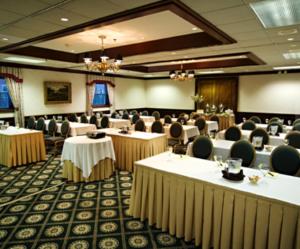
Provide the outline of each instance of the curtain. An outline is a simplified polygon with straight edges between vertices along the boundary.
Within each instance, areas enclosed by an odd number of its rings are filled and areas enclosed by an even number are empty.
[[[107,83],[107,87],[109,100],[111,106],[110,107],[111,111],[115,111],[115,103],[114,90],[115,86],[114,83],[114,79],[113,77],[98,75],[91,74],[87,74],[86,77],[86,110],[88,114],[88,115],[92,115],[93,109],[92,105],[95,91],[95,82],[100,81]]]
[[[25,124],[24,119],[23,98],[23,87],[22,72],[20,68],[0,67],[0,76],[3,76],[5,79],[12,103],[14,107],[14,111],[15,125],[19,125],[20,127],[24,127]]]

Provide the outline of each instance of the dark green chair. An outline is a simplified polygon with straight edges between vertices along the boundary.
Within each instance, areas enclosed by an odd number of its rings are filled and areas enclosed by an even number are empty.
[[[57,128],[57,124],[55,120],[56,119],[51,119],[48,125],[48,134],[47,134],[43,137],[45,137],[45,139],[49,137],[55,136],[56,134]]]
[[[83,123],[89,123],[88,120],[87,116],[84,114],[82,114],[80,118],[80,122]]]
[[[275,126],[279,127],[277,129],[277,133],[282,133],[283,131],[283,127],[281,123],[279,122],[269,122],[268,126],[267,127],[267,132],[270,132],[271,130],[270,126],[271,128],[271,126]]]
[[[293,131],[300,131],[300,123],[296,123],[293,127]]]
[[[280,118],[278,117],[273,117],[269,120],[269,124],[275,122],[280,123]]]
[[[300,149],[300,132],[298,131],[293,131],[289,132],[286,136],[285,139],[288,140],[288,145],[289,145],[297,149]]]
[[[151,132],[154,133],[164,133],[163,124],[162,125],[161,121],[157,120],[153,122],[151,128]]]
[[[256,129],[256,125],[254,121],[250,120],[247,120],[247,121],[243,123],[241,129],[244,130],[252,130]]]
[[[192,147],[193,156],[198,158],[205,159],[209,159],[211,156],[213,149],[213,145],[211,141],[208,137],[204,136],[198,136],[194,141]]]
[[[263,139],[263,144],[265,145],[269,143],[269,136],[265,129],[259,128],[257,128],[251,132],[249,139],[252,144],[253,137],[262,137]]]
[[[134,115],[139,113],[138,112],[137,110],[132,110],[131,112],[130,110],[130,115]]]
[[[287,145],[280,145],[273,150],[271,156],[271,166],[273,170],[279,173],[293,176],[294,175],[299,175],[300,163],[300,157],[299,153],[294,147]]]
[[[78,122],[78,121],[77,117],[75,113],[73,113],[68,116],[68,120],[71,122]]]
[[[199,118],[194,122],[194,126],[197,126],[200,133],[200,134],[204,134],[205,132],[206,124],[206,120],[203,118]]]
[[[31,115],[28,119],[27,124],[27,128],[30,129],[35,129],[36,123],[35,122],[35,118],[32,116]]]
[[[145,122],[141,119],[140,119],[136,121],[134,129],[136,130],[134,131],[140,131],[144,132],[146,129]]]
[[[183,124],[181,125],[186,125],[187,123],[187,121],[185,117],[184,116],[180,116],[177,120],[177,122]]]
[[[105,117],[102,117],[101,122],[100,121],[101,128],[108,128],[109,126],[109,118],[107,116],[103,116]]]
[[[158,111],[154,111],[152,114],[152,115],[155,119],[156,120],[160,120],[160,113]]]
[[[241,132],[241,131],[238,127],[234,126],[232,126],[228,128],[225,132],[224,136],[225,140],[236,141],[240,140],[242,135]]]
[[[139,114],[134,114],[132,117],[132,124],[136,124],[136,123],[140,118]]]
[[[142,111],[142,116],[148,116],[149,114],[147,110],[143,110],[145,111]]]
[[[93,124],[97,127],[98,127],[97,123],[97,119],[96,115],[92,115],[90,118],[90,122],[88,123]]]
[[[122,116],[122,119],[126,119],[129,120],[130,118],[128,113],[126,112],[124,112]]]
[[[258,124],[262,123],[261,118],[257,116],[252,116],[248,119],[250,120],[257,124]]]
[[[45,119],[42,117],[41,117],[37,120],[36,127],[35,126],[36,130],[43,131],[45,130]]]
[[[172,119],[170,115],[165,115],[164,118],[164,123],[167,124],[172,124]]]
[[[236,141],[231,147],[230,152],[230,157],[235,158],[241,158],[242,160],[242,166],[246,167],[250,167],[254,160],[255,160],[256,152],[251,143],[245,140],[238,140],[240,141]]]
[[[45,138],[45,141],[46,145],[50,146],[54,149],[51,154],[53,154],[55,155],[60,152],[63,146],[65,140],[69,135],[70,130],[70,126],[69,121],[63,121],[61,128],[61,132],[60,136],[53,136]]]
[[[300,123],[300,118],[296,119],[293,123],[293,127],[294,126],[299,123]]]
[[[170,136],[171,138],[167,140],[169,145],[170,146],[174,147],[176,144],[180,144],[181,142],[181,137],[183,132],[183,128],[181,124],[177,122],[174,122],[170,127]]]
[[[117,112],[113,112],[111,115],[111,118],[116,119],[117,117]]]

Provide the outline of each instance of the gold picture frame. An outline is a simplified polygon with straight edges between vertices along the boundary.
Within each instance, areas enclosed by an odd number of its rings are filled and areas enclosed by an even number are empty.
[[[55,104],[68,103],[72,103],[72,87],[70,82],[57,82],[48,81],[44,82],[44,103],[47,104]]]

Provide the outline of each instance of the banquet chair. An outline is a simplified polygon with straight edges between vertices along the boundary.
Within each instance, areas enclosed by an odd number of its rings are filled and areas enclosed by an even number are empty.
[[[295,119],[293,123],[293,127],[294,126],[299,123],[300,123],[300,118],[296,119]]]
[[[205,134],[206,124],[206,120],[203,118],[199,118],[194,122],[194,126],[197,126],[200,134]]]
[[[185,117],[183,116],[179,116],[179,119],[178,117],[177,122],[183,124],[181,125],[186,125],[187,123],[187,121]]]
[[[128,113],[126,112],[124,112],[122,116],[122,120],[123,119],[129,120],[130,118]]]
[[[252,130],[256,129],[256,125],[254,121],[250,120],[247,120],[247,121],[243,123],[241,129],[244,130]]]
[[[228,128],[225,132],[224,136],[225,140],[236,141],[240,140],[242,135],[241,136],[241,131],[238,127],[234,126],[232,126]]]
[[[265,145],[269,143],[269,136],[266,130],[261,128],[256,128],[256,129],[252,131],[249,137],[249,140],[252,144],[253,137],[262,137],[263,139],[263,145]]]
[[[300,123],[296,123],[293,127],[293,131],[300,131]]]
[[[154,133],[164,133],[163,124],[162,125],[161,121],[157,120],[153,122],[151,128],[151,132]]]
[[[28,119],[27,124],[27,128],[30,129],[35,129],[36,124],[35,123],[35,118],[32,116],[31,115]]]
[[[152,115],[155,119],[156,120],[160,120],[160,113],[158,111],[154,111],[152,114]]]
[[[131,112],[130,110],[130,115],[133,115],[138,114],[137,110],[132,110]]]
[[[48,133],[44,135],[44,137],[45,139],[49,137],[55,136],[56,134],[57,128],[57,124],[55,119],[51,119],[48,125]]]
[[[293,131],[289,132],[286,136],[285,139],[288,140],[288,145],[289,145],[297,149],[300,149],[300,132],[298,131]]]
[[[170,115],[165,115],[164,118],[164,123],[167,124],[172,124],[172,119]]]
[[[213,149],[213,145],[211,141],[208,137],[204,136],[198,136],[194,141],[192,145],[192,148],[193,156],[199,158],[204,159],[208,159],[211,157]]]
[[[274,122],[278,122],[279,123],[280,122],[280,118],[278,117],[273,117],[269,120],[269,124]]]
[[[196,113],[192,115],[192,119],[196,120],[201,117],[198,113]]]
[[[36,128],[35,126],[36,130],[43,131],[45,130],[45,121],[43,117],[40,117],[37,121]]]
[[[183,132],[183,128],[180,122],[174,122],[170,127],[169,133],[171,138],[168,139],[168,145],[171,146],[174,153],[183,154],[185,154],[186,150],[186,146],[183,145],[182,136]]]
[[[146,129],[145,123],[142,119],[138,119],[140,120],[137,120],[134,127],[135,131],[140,131],[144,132]]]
[[[219,117],[217,115],[213,115],[212,117],[211,115],[210,121],[216,121],[219,125]]]
[[[299,153],[294,147],[287,145],[280,145],[273,150],[271,154],[271,169],[279,173],[293,176],[295,175],[299,176],[300,174],[300,157]]]
[[[105,117],[102,117],[101,122],[100,121],[101,128],[108,128],[109,126],[109,118],[107,116],[103,116]]]
[[[256,156],[256,152],[254,148],[251,143],[245,140],[238,140],[240,141],[236,141],[231,147],[230,152],[230,157],[233,158],[238,158],[242,159],[242,166],[246,167],[250,167],[251,165],[254,161]]]
[[[149,114],[147,110],[143,110],[145,111],[142,111],[142,116],[148,116]]]
[[[116,119],[117,117],[117,112],[113,112],[111,115],[111,118]]]
[[[134,114],[132,117],[132,124],[134,124],[140,119],[139,114]]]
[[[75,113],[73,113],[68,116],[68,120],[71,122],[78,122],[78,121],[77,117]]]
[[[283,131],[283,126],[278,122],[269,122],[268,126],[267,127],[267,132],[270,132],[270,127],[273,126],[277,126],[278,128],[277,129],[277,133],[282,133]]]
[[[90,118],[90,122],[88,123],[93,124],[98,128],[97,122],[98,124],[96,115],[92,115]]]
[[[80,118],[80,122],[83,123],[89,123],[86,115],[84,114],[82,114]]]
[[[252,116],[248,119],[250,120],[257,124],[258,124],[262,123],[261,118],[257,116]]]
[[[50,153],[55,155],[61,152],[65,139],[69,136],[70,129],[70,125],[69,121],[63,121],[61,128],[61,132],[60,136],[53,136],[45,138],[45,140],[46,144],[51,146],[53,150]]]

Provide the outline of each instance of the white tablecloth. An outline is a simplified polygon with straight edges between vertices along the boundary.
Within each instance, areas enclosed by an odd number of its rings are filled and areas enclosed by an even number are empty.
[[[283,133],[286,133],[292,130],[293,128],[293,126],[283,125]],[[266,130],[267,128],[267,124],[256,124],[256,128],[261,128]],[[237,125],[240,129],[241,129],[241,128],[243,124],[244,123],[241,123]]]
[[[70,136],[74,136],[85,135],[87,132],[92,131],[97,129],[95,125],[93,124],[89,124],[73,122],[69,122],[70,124]],[[61,131],[61,129],[62,123],[57,123],[57,132],[60,133]],[[48,130],[48,128],[50,120],[45,120],[45,129]]]
[[[274,146],[283,145],[284,143],[285,136],[288,134],[284,133],[279,133],[279,136],[275,136],[269,135],[269,143],[267,144]],[[242,135],[242,139],[249,140],[250,135],[252,131],[248,130],[241,130]],[[223,130],[217,133],[217,138],[220,139],[224,139],[225,131],[226,130]]]
[[[116,119],[110,118],[109,121],[109,126],[112,128],[121,128],[126,126],[129,127],[131,126],[131,124],[130,120],[124,119]]]
[[[187,125],[183,125],[183,131],[182,138],[184,143],[187,143],[190,137],[191,138],[197,136],[200,134],[197,126]],[[170,131],[170,125],[166,126],[164,126],[164,131],[168,138],[171,138]]]
[[[93,166],[97,164],[100,160],[104,160],[105,158],[109,158],[115,161],[115,155],[113,146],[112,141],[110,137],[106,137],[101,139],[91,139],[86,136],[78,136],[76,137],[67,138],[64,143],[61,159],[62,161],[66,160],[70,160],[75,166],[81,169],[83,177],[88,178],[92,171]]]
[[[34,130],[25,128],[17,128],[13,126],[9,126],[8,128],[4,130],[0,130],[0,134],[7,135],[18,135],[34,133],[40,133],[41,131]]]

